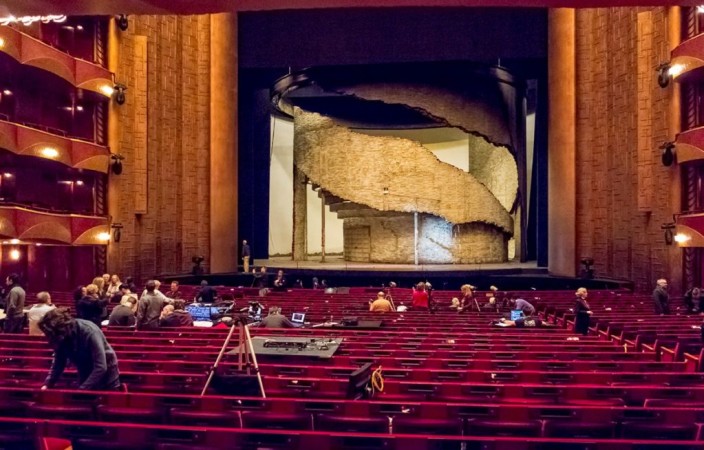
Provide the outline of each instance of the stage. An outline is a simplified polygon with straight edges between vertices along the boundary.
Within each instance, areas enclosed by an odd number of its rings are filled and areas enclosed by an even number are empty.
[[[620,280],[570,278],[551,276],[546,267],[538,267],[534,261],[528,262],[512,261],[505,263],[471,264],[427,264],[423,265],[358,263],[344,261],[341,256],[332,256],[322,262],[319,257],[312,257],[305,261],[293,261],[289,258],[255,259],[249,269],[266,266],[272,282],[278,270],[283,270],[289,287],[293,287],[299,279],[305,288],[311,288],[313,276],[330,287],[375,286],[385,286],[393,281],[400,287],[410,287],[420,281],[428,281],[437,289],[456,290],[463,284],[468,283],[484,290],[493,284],[503,290],[532,289],[575,289],[582,286],[593,289],[613,289],[630,286],[628,282]],[[239,286],[250,287],[253,281],[252,274],[236,273],[205,274],[201,276],[195,276],[191,274],[165,275],[160,276],[165,281],[175,279],[185,284],[197,284],[205,278],[212,285]]]

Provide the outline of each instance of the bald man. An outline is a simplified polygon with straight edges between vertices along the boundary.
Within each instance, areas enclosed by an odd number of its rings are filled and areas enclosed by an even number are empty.
[[[667,291],[668,286],[666,279],[658,279],[656,283],[656,287],[653,292],[653,297],[655,313],[661,315],[670,314],[669,303],[669,295]]]

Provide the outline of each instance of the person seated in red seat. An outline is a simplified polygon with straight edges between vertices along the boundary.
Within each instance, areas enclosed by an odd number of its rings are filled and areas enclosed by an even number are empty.
[[[262,328],[295,328],[298,326],[293,323],[285,316],[281,314],[281,308],[277,306],[273,306],[269,308],[269,315],[260,321],[256,326]]]
[[[183,295],[179,289],[179,282],[177,281],[172,281],[170,284],[170,288],[168,292],[165,294],[167,298],[172,299],[182,299]]]
[[[286,289],[287,285],[283,270],[279,270],[277,273],[277,276],[273,283],[274,289],[275,290],[282,291]]]
[[[393,304],[387,299],[385,294],[383,291],[379,291],[376,299],[369,302],[369,312],[391,312],[395,311]]]
[[[427,310],[429,306],[429,297],[426,291],[426,284],[423,282],[419,282],[416,286],[413,291],[412,300],[412,308],[420,310],[423,309]]]
[[[36,297],[37,303],[30,308],[27,314],[29,325],[29,335],[44,335],[38,327],[38,324],[45,314],[56,307],[52,304],[51,298],[49,293],[44,291],[45,292],[39,292]]]
[[[459,312],[471,310],[475,305],[474,297],[473,293],[474,287],[468,284],[461,285],[461,296],[459,300],[459,307],[455,309]]]
[[[162,311],[160,322],[160,327],[186,327],[193,326],[193,318],[189,312],[185,311],[185,301],[180,299],[175,299],[172,305],[166,305]]]
[[[57,308],[46,313],[39,323],[39,327],[54,350],[53,364],[41,390],[52,388],[64,371],[68,360],[76,367],[79,379],[79,390],[117,390],[121,387],[118,366],[118,361],[115,353],[98,326],[87,320],[72,318],[67,308]]]
[[[132,295],[124,295],[119,305],[114,307],[109,317],[108,326],[126,326],[131,327],[136,325],[137,300]]]

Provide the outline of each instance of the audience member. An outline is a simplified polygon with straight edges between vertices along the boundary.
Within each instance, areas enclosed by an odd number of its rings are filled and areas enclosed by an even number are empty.
[[[524,316],[530,316],[534,314],[536,310],[534,306],[529,302],[524,299],[519,298],[517,299],[511,298],[510,303],[513,310],[521,310]]]
[[[461,296],[459,300],[459,307],[457,308],[458,312],[467,311],[471,310],[474,306],[473,285],[465,284],[460,287],[461,292]]]
[[[5,300],[5,311],[6,317],[4,322],[3,331],[6,333],[13,333],[15,334],[22,333],[24,324],[24,310],[26,294],[24,290],[19,284],[19,276],[16,274],[11,274],[6,279],[6,284],[8,288]]]
[[[116,294],[112,296],[111,301],[113,303],[120,303],[125,295],[133,297],[137,302],[138,298],[137,294],[131,291],[129,285],[125,283],[120,285],[120,290]]]
[[[195,299],[196,302],[210,304],[214,303],[217,297],[217,291],[213,287],[209,286],[207,280],[201,280],[201,287],[196,296]]]
[[[131,292],[136,294],[137,292],[137,288],[135,283],[134,282],[133,277],[129,276],[128,275],[125,279],[124,284],[127,284],[128,287]]]
[[[118,390],[120,386],[118,363],[115,352],[109,344],[101,330],[94,323],[81,319],[73,319],[66,308],[57,308],[46,313],[39,323],[39,327],[54,350],[53,364],[41,390],[52,388],[64,371],[68,360],[74,365],[78,373],[79,383],[79,389],[86,390]]]
[[[385,293],[381,291],[377,293],[377,298],[369,303],[369,311],[374,312],[393,312],[395,309],[391,302],[387,299]]]
[[[670,314],[669,301],[669,295],[667,291],[668,286],[666,279],[658,279],[656,283],[656,287],[653,292],[652,299],[653,297],[655,313],[661,315]]]
[[[165,302],[163,295],[158,295],[156,292],[156,283],[152,280],[147,282],[145,292],[140,299],[138,303],[137,320],[137,329],[153,329],[158,328],[162,309],[164,308]]]
[[[110,298],[111,297],[119,293],[120,293],[120,288],[121,284],[122,284],[118,275],[117,274],[113,274],[110,279],[110,282],[107,288],[106,292],[106,296]]]
[[[107,286],[103,277],[95,277],[93,280],[92,284],[98,287],[98,298],[105,298]]]
[[[494,325],[505,327],[530,328],[549,327],[554,326],[536,317],[524,317],[514,321],[503,318],[497,323]]]
[[[108,273],[104,273],[102,276],[102,277],[104,281],[104,285],[106,289],[109,285],[111,281],[111,275]]]
[[[317,277],[313,277],[312,280],[312,288],[315,290],[319,289],[319,281]]]
[[[82,319],[92,322],[100,328],[104,315],[105,308],[108,300],[99,298],[99,288],[95,284],[86,285],[86,296],[79,300],[76,309],[76,317]]]
[[[257,287],[261,289],[266,289],[269,285],[269,275],[266,266],[261,266],[259,272],[254,272],[253,287]]]
[[[47,312],[55,308],[55,307],[52,303],[50,295],[48,292],[42,291],[37,294],[36,299],[37,303],[30,308],[27,314],[29,325],[29,335],[43,335],[42,331],[39,329],[38,324]]]
[[[700,308],[699,308],[701,300],[701,289],[698,287],[693,287],[686,292],[684,296],[684,301],[686,309],[688,313],[695,313],[699,312]]]
[[[193,318],[189,312],[185,311],[185,301],[178,299],[173,301],[173,305],[167,305],[164,309],[160,318],[160,327],[186,327],[193,326]]]
[[[154,294],[160,297],[165,301],[168,302],[168,297],[160,291],[161,282],[159,280],[155,279],[153,280],[149,280],[154,282],[155,287]],[[147,292],[146,288],[145,288],[142,293],[143,297]]]
[[[77,306],[79,301],[87,295],[86,287],[82,285],[76,288],[73,292],[74,307],[76,311],[77,310]]]
[[[575,294],[576,295],[574,311],[575,315],[574,330],[575,332],[586,336],[588,334],[590,322],[590,317],[592,314],[590,307],[586,299],[587,299],[588,293],[586,288],[580,287]]]
[[[119,305],[115,306],[110,314],[108,326],[122,326],[131,327],[136,325],[136,320],[137,302],[136,298],[130,295],[124,295],[121,300]]]
[[[412,308],[418,310],[423,309],[427,310],[429,306],[429,297],[426,291],[426,286],[424,282],[419,282],[416,286],[413,291],[412,298]]]
[[[177,281],[172,281],[170,284],[170,288],[168,292],[166,293],[166,297],[170,299],[181,299],[184,297],[179,289],[179,282]]]
[[[278,270],[276,279],[274,280],[273,285],[274,290],[285,290],[287,286],[287,283],[284,275],[284,271],[282,270]]]
[[[276,306],[269,307],[269,315],[260,321],[256,326],[262,328],[293,328],[298,327],[291,322],[288,318],[281,314],[281,308]]]

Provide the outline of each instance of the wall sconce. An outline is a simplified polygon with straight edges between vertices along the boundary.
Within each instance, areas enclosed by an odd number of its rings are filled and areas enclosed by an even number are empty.
[[[120,223],[113,223],[111,226],[113,238],[114,243],[119,243],[121,238],[121,230],[124,226]]]
[[[675,161],[675,146],[674,142],[665,142],[658,148],[662,150],[661,160],[662,164],[667,167],[671,166]]]
[[[657,66],[656,70],[658,74],[657,80],[658,84],[661,88],[666,88],[669,84],[671,79],[670,72],[670,64],[668,61],[667,63],[663,63]]]
[[[97,239],[102,242],[107,243],[109,242],[111,237],[110,233],[106,232],[102,232],[97,235]]]
[[[122,161],[126,158],[120,154],[111,154],[110,158],[113,162],[111,164],[111,170],[114,175],[118,175],[122,174],[123,170]]]
[[[672,245],[674,241],[674,236],[673,231],[675,228],[675,224],[676,223],[673,222],[669,223],[665,223],[661,225],[661,229],[664,230],[664,234],[665,244],[668,245]]]
[[[129,27],[129,23],[127,15],[121,14],[116,17],[116,21],[118,28],[122,31],[127,31],[128,27]]]
[[[9,258],[14,261],[16,261],[20,260],[21,256],[21,254],[20,250],[16,249],[12,249],[9,253]]]
[[[127,89],[125,85],[120,83],[116,83],[113,88],[113,94],[115,101],[118,105],[123,105],[126,101],[126,97],[125,93]]]

